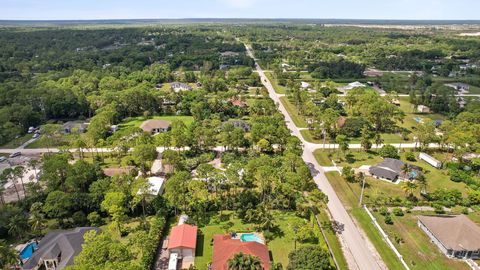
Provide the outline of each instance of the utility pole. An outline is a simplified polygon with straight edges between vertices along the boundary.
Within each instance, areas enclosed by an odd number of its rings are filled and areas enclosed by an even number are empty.
[[[362,206],[363,197],[365,185],[365,177],[363,173],[361,172],[360,171],[360,175],[359,175],[363,182],[362,185],[361,193],[359,201],[359,206]]]

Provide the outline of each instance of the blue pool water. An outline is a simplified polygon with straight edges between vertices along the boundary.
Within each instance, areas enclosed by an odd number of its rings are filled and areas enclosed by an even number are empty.
[[[243,242],[254,242],[263,243],[263,240],[256,235],[252,233],[248,233],[250,234],[243,234],[240,236],[240,240]]]
[[[422,117],[417,117],[413,118],[416,119],[414,120],[420,123],[423,121]]]
[[[38,245],[34,242],[27,244],[22,250],[20,253],[20,257],[22,261],[23,260],[30,258],[35,250],[36,250],[37,246]]]

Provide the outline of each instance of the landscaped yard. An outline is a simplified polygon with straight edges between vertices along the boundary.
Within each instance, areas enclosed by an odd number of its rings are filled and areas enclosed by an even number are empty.
[[[193,122],[193,117],[191,116],[153,116],[153,117],[149,119],[163,120],[170,121],[178,120],[183,122],[188,126],[192,124]],[[123,122],[119,124],[119,127],[139,127],[144,121],[149,120],[142,117],[132,117],[130,118],[126,118]]]
[[[333,150],[319,149],[314,152],[314,155],[321,166],[332,166],[333,164],[331,160],[335,161],[336,165],[341,167],[346,166],[355,167],[353,168],[359,167],[363,165],[373,165],[377,163],[381,162],[382,158],[374,151],[366,152],[360,149],[355,149],[349,151],[346,157],[338,150]]]
[[[271,252],[272,258],[274,263],[280,262],[285,269],[288,264],[288,255],[294,248],[294,235],[293,231],[290,227],[293,223],[303,221],[303,219],[298,217],[293,213],[277,212],[275,215],[275,222],[280,228],[283,233],[267,243],[268,247]],[[211,261],[213,248],[211,241],[214,234],[224,234],[228,233],[221,227],[229,221],[215,221],[212,220],[208,225],[198,228],[201,232],[197,240],[197,246],[195,262],[195,266],[200,270],[208,269],[207,266]],[[245,224],[239,219],[233,216],[233,213],[230,218],[230,220],[234,225],[227,232],[251,232],[255,231],[255,224]],[[309,225],[314,226],[318,236],[320,245],[326,248],[326,245],[316,224],[309,222]],[[301,244],[297,243],[297,249]]]
[[[290,102],[287,97],[281,97],[280,100],[285,107],[293,121],[295,125],[299,128],[306,128],[307,126],[307,124],[303,117],[299,115],[298,111],[295,105]]]

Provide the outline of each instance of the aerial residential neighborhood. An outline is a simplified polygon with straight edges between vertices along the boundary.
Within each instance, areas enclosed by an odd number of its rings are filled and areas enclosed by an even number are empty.
[[[145,1],[90,1],[2,1],[0,11],[0,270],[344,270],[480,270],[480,17],[480,2],[471,0],[445,1],[273,1],[265,0]]]

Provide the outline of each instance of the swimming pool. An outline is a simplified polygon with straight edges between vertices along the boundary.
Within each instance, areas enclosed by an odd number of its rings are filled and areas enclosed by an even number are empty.
[[[248,234],[243,234],[240,236],[240,240],[243,242],[257,242],[263,244],[263,240],[260,237],[253,233],[246,233]]]
[[[31,257],[33,253],[37,248],[37,244],[34,242],[28,244],[21,250],[20,255],[21,260],[25,260]]]
[[[414,117],[415,121],[419,122],[417,123],[422,123],[423,122],[423,118],[421,117],[415,117],[415,119]]]

